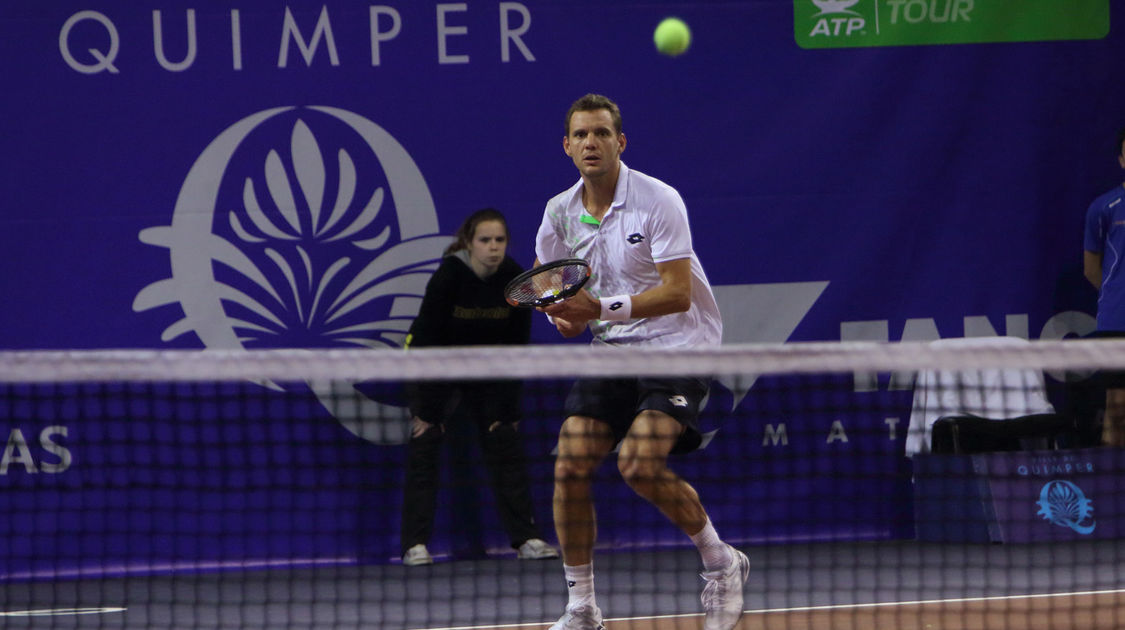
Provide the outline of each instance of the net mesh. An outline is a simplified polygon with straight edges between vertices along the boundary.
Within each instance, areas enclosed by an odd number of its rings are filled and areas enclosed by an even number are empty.
[[[397,350],[130,351],[0,352],[0,418],[8,433],[0,465],[4,519],[0,519],[0,624],[5,627],[236,628],[546,628],[564,612],[568,594],[560,559],[521,559],[518,543],[531,532],[557,547],[552,501],[562,407],[575,377],[709,377],[713,381],[699,419],[703,448],[667,459],[670,469],[693,486],[721,538],[751,557],[739,628],[1125,628],[1122,594],[1123,450],[1101,446],[1107,374],[1125,365],[1125,341],[1027,341],[988,339],[930,343],[739,345],[684,350],[558,346]],[[596,599],[609,628],[701,628],[702,555],[689,538],[624,481],[614,452],[596,470],[592,487],[597,516],[594,572]],[[413,440],[408,393],[422,384],[458,384],[463,404],[449,416],[441,441]],[[500,438],[464,408],[487,407],[488,396],[473,397],[498,379],[523,381],[517,438]],[[433,563],[406,567],[402,559],[406,512],[434,515],[426,546]],[[404,490],[413,474],[433,482],[433,507],[407,510]],[[489,458],[518,452],[522,479],[512,482]],[[438,464],[434,469],[411,468],[411,449],[435,448]],[[532,530],[511,524],[527,513]]]

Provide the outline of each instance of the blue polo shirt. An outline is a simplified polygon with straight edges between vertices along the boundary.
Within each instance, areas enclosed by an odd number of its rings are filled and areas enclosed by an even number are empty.
[[[1085,251],[1102,254],[1102,284],[1098,298],[1097,327],[1098,331],[1125,331],[1125,271],[1123,267],[1125,252],[1125,186],[1120,185],[1093,200],[1087,211],[1084,244]]]

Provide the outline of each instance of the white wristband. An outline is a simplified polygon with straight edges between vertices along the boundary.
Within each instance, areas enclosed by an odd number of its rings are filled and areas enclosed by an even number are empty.
[[[601,308],[600,320],[624,321],[631,319],[631,297],[628,295],[617,295],[619,296],[606,297],[600,298]]]

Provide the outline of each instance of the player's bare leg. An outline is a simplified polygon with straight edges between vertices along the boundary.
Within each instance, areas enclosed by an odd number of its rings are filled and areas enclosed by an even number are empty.
[[[663,412],[648,409],[637,416],[621,446],[618,459],[618,467],[623,477],[632,489],[655,506],[695,542],[703,555],[705,570],[702,576],[706,582],[701,598],[705,612],[704,630],[731,630],[742,616],[743,587],[748,576],[749,562],[745,554],[722,542],[711,525],[695,489],[667,467],[667,458],[684,428],[676,420]]]
[[[1116,447],[1125,447],[1125,388],[1109,388],[1106,393],[1106,404],[1103,423],[1102,441],[1104,445]]]
[[[554,521],[564,560],[564,570],[568,587],[568,603],[563,615],[550,630],[604,630],[601,612],[597,605],[594,593],[592,555],[596,534],[595,512],[591,489],[594,473],[600,463],[612,449],[614,444],[612,433],[606,425],[587,417],[573,416],[566,419],[561,430],[555,468],[555,488],[553,504]]]
[[[618,457],[618,468],[627,484],[639,495],[649,501],[682,530],[690,536],[703,529],[708,518],[694,488],[667,467],[667,458],[684,428],[670,416],[658,411],[643,411],[636,418],[621,445]]]
[[[594,471],[613,448],[614,442],[611,430],[604,424],[587,417],[573,416],[565,421],[560,432],[554,475],[555,482],[553,502],[553,512],[557,536],[562,550],[564,563],[568,565],[590,564],[596,534],[595,510],[591,490]]]

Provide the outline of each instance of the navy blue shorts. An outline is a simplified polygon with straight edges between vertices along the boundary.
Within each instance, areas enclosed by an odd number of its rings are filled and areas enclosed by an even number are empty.
[[[696,450],[703,440],[698,425],[699,414],[709,391],[709,380],[697,378],[628,378],[624,379],[580,379],[575,383],[567,397],[564,409],[566,417],[578,415],[593,418],[608,425],[611,429],[616,443],[624,438],[637,415],[643,410],[656,410],[667,414],[685,427],[671,453],[682,453]]]

